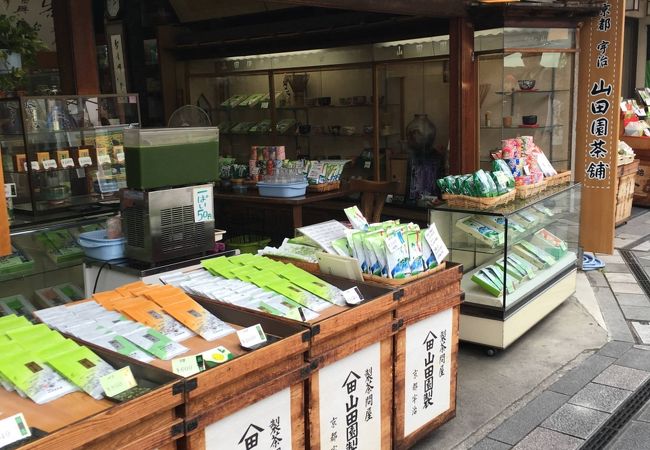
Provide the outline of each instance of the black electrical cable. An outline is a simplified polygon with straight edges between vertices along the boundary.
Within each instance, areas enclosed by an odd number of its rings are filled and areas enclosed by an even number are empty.
[[[94,285],[92,293],[94,294],[96,291],[97,286],[99,278],[104,267],[108,265],[109,267],[109,269],[111,269],[110,265],[108,261],[105,261],[100,267],[97,274]]]

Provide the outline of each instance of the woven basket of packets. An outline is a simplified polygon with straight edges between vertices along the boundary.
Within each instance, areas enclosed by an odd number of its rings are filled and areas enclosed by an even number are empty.
[[[547,187],[557,186],[569,183],[571,180],[572,171],[564,171],[551,176],[544,179],[547,183]]]
[[[489,209],[506,204],[514,200],[516,196],[515,185],[515,180],[505,161],[493,162],[493,172],[480,170],[471,174],[456,176],[447,176],[436,181],[442,193],[442,198],[447,202],[449,206],[472,209]]]

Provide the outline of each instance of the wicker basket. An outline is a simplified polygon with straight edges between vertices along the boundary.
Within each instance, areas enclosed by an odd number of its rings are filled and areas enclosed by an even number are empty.
[[[618,155],[617,158],[617,166],[619,166],[629,164],[633,162],[634,161],[635,155]]]
[[[311,192],[326,192],[330,191],[337,190],[340,188],[340,181],[334,181],[332,182],[325,183],[310,185],[308,187],[308,191]]]
[[[445,269],[447,263],[443,261],[442,263],[431,269],[429,269],[414,276],[398,279],[394,279],[381,277],[375,275],[363,274],[364,281],[387,285],[392,286],[400,286],[427,276],[437,272]]]
[[[547,187],[556,186],[568,183],[571,181],[571,177],[572,171],[565,171],[550,177],[546,177],[545,180],[547,183]]]
[[[516,191],[514,190],[500,196],[494,197],[474,197],[462,195],[448,194],[443,194],[442,198],[447,202],[449,206],[472,209],[479,209],[481,210],[488,209],[508,203],[515,199]]]
[[[539,194],[545,190],[548,186],[547,180],[542,180],[541,182],[533,184],[520,186],[516,186],[516,197],[519,199],[524,199],[532,197]]]

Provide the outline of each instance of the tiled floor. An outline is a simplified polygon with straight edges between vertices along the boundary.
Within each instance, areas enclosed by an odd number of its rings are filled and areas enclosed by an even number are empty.
[[[611,341],[577,367],[570,371],[493,430],[472,449],[579,449],[594,435],[613,414],[617,414],[650,380],[650,299],[640,284],[640,274],[635,275],[620,252],[631,251],[642,268],[650,276],[650,212],[645,212],[634,218],[617,233],[616,243],[617,251],[612,255],[597,255],[606,265],[602,271],[587,272],[587,277],[596,295]],[[645,450],[650,449],[650,401],[633,415],[607,445],[606,449]]]

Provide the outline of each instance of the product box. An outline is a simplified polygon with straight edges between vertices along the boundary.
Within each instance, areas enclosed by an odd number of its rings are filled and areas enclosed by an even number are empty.
[[[7,315],[14,314],[20,316],[24,316],[31,318],[33,313],[35,309],[33,305],[22,295],[18,294],[18,295],[9,296],[9,297],[0,298],[0,311]]]
[[[479,241],[492,248],[493,248],[504,243],[504,233],[498,231],[482,223],[475,220],[473,216],[469,216],[461,219],[456,223],[457,228],[458,228],[465,232]]]

